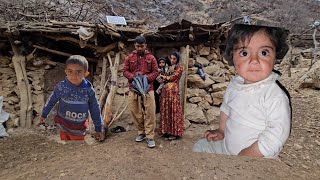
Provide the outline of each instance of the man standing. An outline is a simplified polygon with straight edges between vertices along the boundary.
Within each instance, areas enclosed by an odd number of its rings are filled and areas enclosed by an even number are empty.
[[[137,142],[141,142],[146,139],[148,147],[152,148],[155,147],[155,143],[154,139],[156,122],[155,107],[155,103],[153,85],[154,81],[158,75],[158,69],[157,62],[155,58],[146,48],[147,47],[146,40],[143,36],[137,36],[135,39],[135,45],[134,43],[135,50],[130,54],[126,58],[124,62],[124,67],[123,72],[124,76],[128,79],[130,92],[129,93],[129,100],[131,115],[134,121],[134,124],[138,131],[138,135],[135,140]],[[150,86],[147,93],[145,98],[143,98],[134,92],[132,88],[132,84],[133,78],[139,73],[147,76],[148,82]]]

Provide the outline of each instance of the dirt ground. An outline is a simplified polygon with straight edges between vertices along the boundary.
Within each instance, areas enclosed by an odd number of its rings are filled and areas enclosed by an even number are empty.
[[[292,133],[280,156],[280,160],[273,160],[199,153],[195,153],[191,151],[193,143],[198,139],[209,126],[203,125],[192,125],[185,133],[182,139],[175,141],[167,141],[157,136],[156,138],[157,146],[153,149],[149,149],[144,142],[140,143],[133,142],[136,134],[134,130],[117,134],[109,133],[105,142],[101,143],[94,142],[90,136],[86,136],[87,142],[71,142],[63,143],[58,141],[58,136],[54,133],[37,129],[31,130],[15,129],[10,131],[11,137],[0,140],[0,179],[121,179],[181,179],[185,180],[194,179],[319,179],[320,173],[320,135],[319,131],[320,125],[320,97],[319,90],[305,89],[297,91],[293,88],[296,78],[289,78],[283,75],[282,82],[289,90],[292,96],[293,116]]]

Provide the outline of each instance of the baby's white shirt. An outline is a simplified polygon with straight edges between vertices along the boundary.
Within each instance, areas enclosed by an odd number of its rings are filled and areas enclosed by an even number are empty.
[[[220,110],[225,113],[228,117],[225,130],[224,147],[228,154],[237,155],[241,150],[250,146],[257,141],[260,152],[267,158],[277,158],[285,143],[288,138],[290,131],[291,111],[288,97],[284,91],[275,83],[279,76],[277,73],[272,73],[269,77],[261,81],[251,84],[243,84],[244,80],[239,75],[232,79],[224,95],[224,99],[222,104]]]

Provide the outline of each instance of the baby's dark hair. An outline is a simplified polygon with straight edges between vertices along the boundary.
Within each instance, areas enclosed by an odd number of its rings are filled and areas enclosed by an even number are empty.
[[[286,42],[289,32],[289,31],[282,28],[275,27],[261,26],[253,25],[235,24],[231,29],[228,34],[225,52],[224,56],[230,65],[234,65],[233,62],[233,51],[236,45],[237,45],[241,42],[244,44],[247,39],[250,41],[251,38],[256,32],[261,31],[265,32],[269,37],[271,41],[276,48],[276,59],[279,59],[278,60],[283,58],[287,52],[289,48]]]
[[[83,67],[84,70],[87,71],[88,71],[88,62],[84,56],[78,55],[73,55],[69,57],[66,61],[66,67],[69,64],[78,64]]]

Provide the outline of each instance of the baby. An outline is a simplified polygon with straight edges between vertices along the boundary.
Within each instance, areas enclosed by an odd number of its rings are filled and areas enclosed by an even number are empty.
[[[237,74],[231,81],[225,92],[223,102],[220,108],[220,119],[219,128],[215,130],[209,130],[204,133],[204,138],[196,142],[192,151],[233,155],[259,157],[272,158],[277,158],[285,143],[290,133],[291,115],[291,109],[290,98],[287,93],[287,91],[283,89],[277,80],[279,76],[273,69],[276,59],[282,59],[286,53],[288,49],[286,42],[288,32],[280,28],[271,27],[237,24],[233,26],[228,35],[225,56],[229,63],[235,67]]]
[[[156,79],[160,84],[156,91],[157,94],[160,94],[161,92],[161,90],[164,85],[164,79],[161,78],[161,75],[165,75],[168,71],[168,66],[166,62],[166,59],[164,58],[159,58],[158,60],[158,64],[159,70],[158,68],[159,74],[159,75]]]

